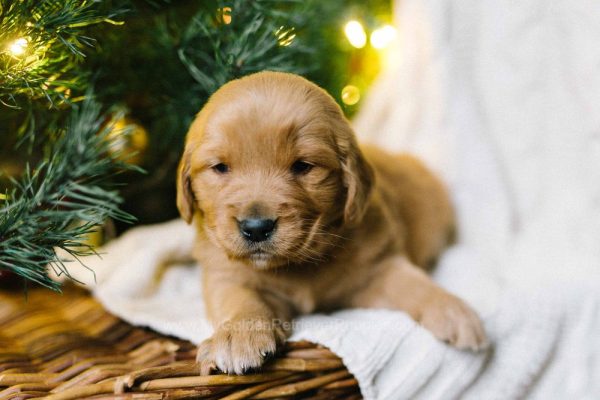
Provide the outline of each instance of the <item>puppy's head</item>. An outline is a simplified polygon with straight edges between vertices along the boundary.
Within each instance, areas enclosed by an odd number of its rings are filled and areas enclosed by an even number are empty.
[[[340,226],[357,224],[363,216],[372,183],[372,171],[360,152],[352,131],[340,108],[326,92],[303,78],[295,75],[275,72],[261,72],[226,84],[213,95],[191,125],[179,169],[177,203],[182,217],[189,223],[195,213],[209,240],[223,249],[230,257],[262,269],[303,262],[319,261],[336,236],[331,232]]]

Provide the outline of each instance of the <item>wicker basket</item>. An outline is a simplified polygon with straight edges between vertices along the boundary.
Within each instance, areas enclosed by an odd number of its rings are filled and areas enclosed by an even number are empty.
[[[127,324],[104,310],[99,304],[82,290],[69,286],[61,296],[44,289],[33,289],[26,295],[21,291],[0,293],[0,399],[29,399],[33,398],[60,399],[242,399],[301,398],[324,399],[361,399],[357,383],[345,368],[340,359],[328,349],[306,342],[290,342],[279,356],[265,366],[260,373],[242,376],[223,375],[199,376],[195,359],[195,347],[190,343]]]

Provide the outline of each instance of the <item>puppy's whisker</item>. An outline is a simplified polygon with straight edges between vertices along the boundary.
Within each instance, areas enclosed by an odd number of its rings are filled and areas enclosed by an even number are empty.
[[[309,245],[314,243],[321,244],[327,247],[329,246],[338,248],[342,248],[343,246],[340,242],[343,238],[338,235],[331,235],[327,232],[318,228],[311,231],[307,232],[303,234],[309,236],[303,247],[308,247]]]

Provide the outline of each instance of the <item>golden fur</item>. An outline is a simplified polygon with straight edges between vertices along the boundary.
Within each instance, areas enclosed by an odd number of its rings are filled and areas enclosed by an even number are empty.
[[[453,212],[446,192],[441,183],[416,159],[407,155],[391,155],[373,147],[359,148],[350,125],[333,99],[319,87],[296,75],[273,72],[261,72],[226,84],[214,94],[191,125],[179,169],[177,203],[182,217],[190,223],[194,217],[198,232],[195,256],[203,267],[203,283],[206,308],[215,329],[213,337],[199,345],[198,358],[206,370],[214,366],[224,371],[238,374],[261,366],[267,356],[273,354],[290,333],[290,322],[295,315],[347,307],[381,307],[405,311],[437,337],[460,348],[478,349],[485,344],[486,338],[479,319],[467,305],[432,282],[423,270],[432,264],[448,242],[453,231]],[[237,222],[250,217],[276,219],[276,227],[270,239],[250,244],[240,233]]]

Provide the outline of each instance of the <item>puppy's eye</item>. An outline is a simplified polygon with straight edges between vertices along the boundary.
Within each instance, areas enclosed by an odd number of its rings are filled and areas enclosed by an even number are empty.
[[[299,161],[294,162],[291,167],[291,172],[296,175],[303,175],[309,172],[313,167],[313,165],[301,160],[297,160]]]
[[[224,174],[228,172],[229,172],[229,167],[227,164],[221,163],[219,163],[211,167],[214,171],[220,174]]]

